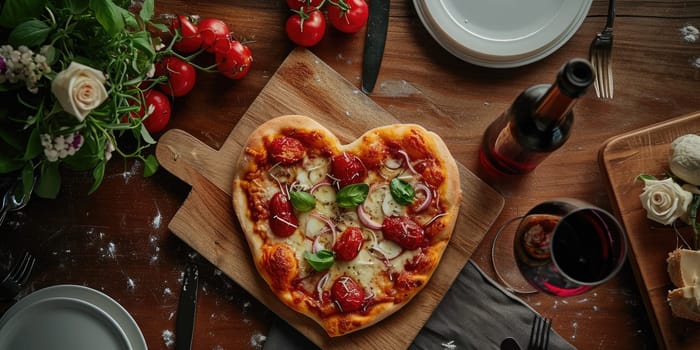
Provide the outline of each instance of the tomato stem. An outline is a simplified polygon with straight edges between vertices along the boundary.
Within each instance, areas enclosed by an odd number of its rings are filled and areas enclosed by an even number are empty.
[[[335,1],[331,0],[328,0],[330,4],[339,8],[340,8],[343,13],[346,13],[350,11],[350,7],[348,3],[347,3],[343,0],[339,0]]]
[[[302,8],[298,10],[292,10],[294,9],[290,10],[300,16],[300,31],[303,32],[303,25],[305,20],[309,19],[309,14],[303,9],[305,8]],[[310,13],[314,11],[318,11],[320,9],[311,7],[312,10],[308,13]]]

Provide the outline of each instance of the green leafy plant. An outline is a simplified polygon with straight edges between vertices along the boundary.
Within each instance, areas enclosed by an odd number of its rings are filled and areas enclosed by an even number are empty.
[[[34,193],[41,197],[54,198],[59,194],[61,183],[61,166],[76,171],[91,171],[94,179],[90,192],[94,192],[103,180],[106,164],[114,152],[125,158],[135,158],[145,163],[144,177],[152,175],[159,167],[154,155],[145,155],[145,150],[156,142],[143,125],[141,118],[134,117],[142,107],[145,92],[156,86],[158,80],[152,78],[153,67],[158,55],[155,48],[162,43],[150,32],[154,30],[167,31],[167,26],[152,21],[154,14],[154,0],[144,0],[139,9],[129,10],[130,0],[5,0],[0,11],[0,47],[0,174],[20,174],[26,193],[30,192],[36,177]],[[82,96],[61,98],[59,79],[72,69],[77,69],[73,79],[94,78],[86,87],[85,93],[96,93],[92,84],[103,79],[105,95],[103,101],[88,101],[94,105],[85,106]],[[65,107],[66,103],[74,103],[74,111]],[[71,80],[70,84],[79,84]]]

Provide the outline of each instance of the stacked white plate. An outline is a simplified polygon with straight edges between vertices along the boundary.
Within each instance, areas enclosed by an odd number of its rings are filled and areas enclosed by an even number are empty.
[[[147,346],[138,325],[125,309],[110,297],[96,290],[76,285],[58,285],[39,290],[23,298],[6,312],[0,320],[0,350],[37,350],[41,349],[64,350],[96,349],[105,350],[146,350]]]
[[[592,0],[413,0],[416,10],[423,23],[435,40],[449,52],[467,62],[482,66],[496,68],[508,68],[522,66],[544,58],[557,50],[573,36],[587,16]]]

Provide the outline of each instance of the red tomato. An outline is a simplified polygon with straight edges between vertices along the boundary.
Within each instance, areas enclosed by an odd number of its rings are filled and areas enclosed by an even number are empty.
[[[306,0],[286,0],[288,7],[293,10],[298,10],[305,6],[306,6]],[[321,4],[322,4],[323,0],[311,0],[310,2],[310,6],[318,8]]]
[[[145,104],[143,104],[138,112],[138,117],[143,118],[146,114],[145,110],[151,113],[143,120],[143,124],[150,133],[155,133],[159,132],[165,128],[169,121],[171,116],[171,105],[168,97],[161,92],[156,90],[149,90],[144,93]]]
[[[204,47],[206,51],[210,52],[214,52],[214,44],[217,39],[228,38],[230,34],[230,30],[226,23],[221,20],[212,18],[207,18],[200,21],[198,25],[199,31],[202,38],[202,47]]]
[[[253,61],[250,49],[246,45],[242,44],[238,41],[232,40],[229,37],[216,40],[214,47],[216,65],[218,70],[225,76],[231,79],[239,79],[245,76],[249,71]]]
[[[424,231],[422,227],[410,218],[403,216],[389,216],[384,218],[382,225],[382,231],[384,238],[396,243],[404,249],[413,250],[423,246],[427,244]]]
[[[326,20],[321,11],[318,10],[312,7],[307,7],[302,10],[293,10],[294,14],[288,18],[285,28],[289,39],[299,46],[308,47],[314,46],[320,42],[324,35],[326,30]]]
[[[168,80],[164,83],[160,84],[159,87],[162,91],[169,95],[176,97],[184,96],[191,91],[195,84],[196,78],[196,71],[193,66],[179,58],[174,56],[168,56],[156,64],[156,76],[167,76]]]
[[[340,237],[333,247],[336,259],[343,261],[351,261],[357,256],[364,240],[362,233],[359,227],[347,227],[342,233]]]
[[[368,6],[365,0],[339,0],[337,3],[331,2],[328,11],[328,20],[334,28],[346,33],[355,33],[364,27],[368,19]]]
[[[331,296],[342,313],[358,311],[362,307],[364,300],[364,291],[355,280],[347,276],[340,276],[334,283],[331,288]]]
[[[175,50],[184,53],[192,53],[200,49],[202,44],[202,39],[197,26],[192,22],[188,16],[178,16],[172,19],[172,29],[177,30],[180,32],[181,37],[174,45]]]
[[[367,175],[367,171],[359,158],[353,155],[348,155],[346,152],[339,155],[333,156],[331,160],[331,177],[337,180],[340,188],[342,188],[348,185],[362,182]]]
[[[270,216],[269,219],[270,228],[274,234],[280,237],[288,237],[292,235],[298,226],[298,220],[292,211],[292,206],[286,195],[281,192],[277,192],[271,199],[269,205]]]
[[[290,137],[280,137],[273,140],[268,147],[268,151],[271,158],[274,162],[284,164],[282,165],[287,165],[295,163],[301,160],[305,156],[306,150],[303,144],[297,139]]]

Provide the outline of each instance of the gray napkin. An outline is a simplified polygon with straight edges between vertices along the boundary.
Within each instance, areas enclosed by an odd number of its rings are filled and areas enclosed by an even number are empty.
[[[471,259],[465,266],[443,299],[409,348],[413,350],[432,349],[498,349],[503,339],[512,336],[524,349],[527,344],[533,318],[536,312],[520,299],[501,287],[485,274]],[[281,319],[277,319],[272,325],[263,349],[307,350],[319,348]],[[549,349],[576,349],[552,329]]]

